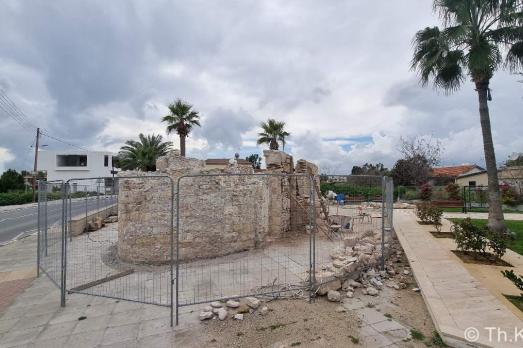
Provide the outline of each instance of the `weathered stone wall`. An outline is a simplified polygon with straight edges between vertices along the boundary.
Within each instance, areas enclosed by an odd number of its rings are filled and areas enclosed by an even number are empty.
[[[165,263],[170,259],[171,201],[171,188],[169,178],[158,178],[159,175],[167,175],[173,180],[175,198],[179,178],[186,175],[209,174],[205,176],[189,176],[180,179],[180,235],[180,260],[214,257],[260,247],[266,242],[283,237],[290,231],[304,231],[308,220],[310,186],[309,179],[292,176],[244,175],[225,176],[215,174],[253,174],[253,167],[232,165],[224,170],[205,170],[204,161],[180,157],[178,153],[173,152],[157,161],[157,173],[120,172],[119,189],[119,229],[118,256],[125,261],[141,263]],[[292,157],[280,151],[264,151],[269,173],[291,174],[295,172]],[[312,168],[317,176],[317,167],[305,161],[297,161],[305,168]],[[173,223],[176,237],[176,208]],[[138,179],[127,178],[136,175],[143,176]]]

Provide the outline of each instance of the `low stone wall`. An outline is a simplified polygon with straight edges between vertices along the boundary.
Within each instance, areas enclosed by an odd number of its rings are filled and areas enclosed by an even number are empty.
[[[158,171],[153,173],[121,172],[119,183],[119,200],[118,257],[127,262],[158,264],[169,262],[171,253],[171,216],[173,217],[174,235],[176,240],[176,207],[172,214],[171,186],[168,178],[157,178],[162,175],[167,175],[174,181],[174,197],[179,194],[180,208],[179,259],[185,260],[215,257],[260,247],[266,242],[283,237],[291,230],[305,231],[305,226],[308,222],[307,210],[310,188],[309,179],[292,176],[244,175],[226,175],[231,174],[253,174],[253,167],[232,165],[223,170],[204,170],[204,161],[181,157],[175,152],[157,161]],[[271,151],[265,155],[271,170],[265,173],[293,174],[294,170],[292,157],[279,151]],[[179,177],[180,192],[176,192]]]

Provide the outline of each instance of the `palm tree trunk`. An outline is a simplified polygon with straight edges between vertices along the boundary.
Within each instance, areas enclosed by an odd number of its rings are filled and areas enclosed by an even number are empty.
[[[186,144],[185,139],[186,141],[186,135],[182,134],[180,134],[180,153],[181,157],[185,157],[186,155]]]
[[[488,92],[489,80],[484,81],[476,81],[476,89],[478,93],[480,118],[483,138],[485,161],[487,169],[488,181],[488,200],[489,204],[488,225],[491,231],[499,233],[504,233],[506,229],[502,207],[499,187],[498,174],[494,146],[492,138],[489,112],[487,96]]]

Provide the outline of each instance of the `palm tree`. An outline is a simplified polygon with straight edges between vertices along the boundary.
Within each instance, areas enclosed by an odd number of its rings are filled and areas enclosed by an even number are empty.
[[[166,155],[171,150],[172,146],[172,142],[162,142],[163,139],[161,135],[148,135],[146,136],[140,133],[139,136],[139,141],[131,140],[126,141],[126,145],[122,146],[118,155],[118,163],[121,169],[127,170],[156,171],[156,161],[158,157]]]
[[[290,136],[290,133],[284,130],[285,122],[280,122],[273,119],[269,119],[265,122],[261,122],[260,127],[262,128],[262,132],[258,133],[259,137],[257,141],[258,144],[269,144],[269,148],[272,150],[278,150],[279,146],[278,141],[282,141],[283,149],[285,145],[285,138]]]
[[[199,113],[191,108],[194,107],[178,98],[176,101],[168,106],[170,114],[163,117],[161,122],[167,122],[167,135],[174,131],[180,136],[180,150],[181,156],[185,157],[186,152],[185,142],[186,138],[189,134],[194,126],[200,126],[199,119]]]
[[[488,102],[491,98],[489,86],[490,80],[497,68],[502,67],[515,71],[523,65],[523,6],[521,0],[434,0],[434,9],[442,18],[445,27],[441,31],[438,27],[426,28],[418,32],[413,40],[414,48],[412,68],[418,71],[422,84],[426,85],[432,77],[435,88],[440,88],[449,93],[458,89],[465,80],[466,75],[470,76],[478,94],[480,120],[483,138],[485,160],[488,174],[489,206],[489,220],[488,225],[491,230],[502,233],[506,230],[501,204],[496,162],[491,130]]]

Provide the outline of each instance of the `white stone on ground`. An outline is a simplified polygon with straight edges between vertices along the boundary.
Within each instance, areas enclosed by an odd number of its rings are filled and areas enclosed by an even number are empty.
[[[379,293],[379,291],[375,288],[371,286],[370,286],[366,288],[366,291],[367,295],[373,296],[377,296]]]
[[[239,313],[237,314],[236,314],[232,317],[236,320],[243,320],[244,316],[243,314]]]
[[[240,306],[240,302],[239,302],[231,299],[226,302],[226,306],[230,308],[238,308]]]
[[[332,302],[340,302],[341,300],[341,295],[338,291],[332,290],[330,290],[327,294],[327,299]]]
[[[339,313],[346,312],[347,310],[346,308],[342,306],[337,306],[339,307],[336,307],[335,311]]]
[[[260,304],[260,300],[254,297],[246,297],[245,299],[246,303],[249,307],[253,309],[257,309],[258,308]]]
[[[226,319],[228,314],[227,310],[223,308],[219,308],[218,311],[218,318],[223,321],[224,320]]]
[[[202,311],[199,316],[199,318],[201,321],[212,318],[213,317],[213,313],[212,312],[208,312]]]
[[[262,315],[266,315],[267,314],[269,310],[267,306],[263,306],[260,311],[261,316]]]
[[[354,294],[354,292],[352,291],[347,291],[346,296],[348,298],[353,298]]]
[[[210,306],[214,308],[219,308],[223,307],[223,304],[221,302],[215,301],[213,302],[211,302]]]

